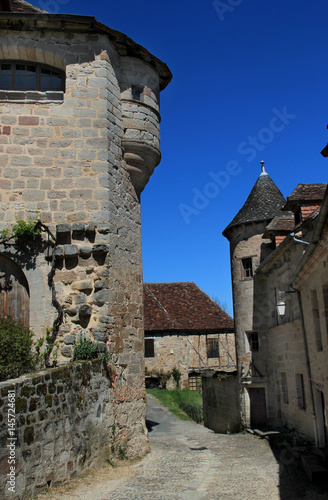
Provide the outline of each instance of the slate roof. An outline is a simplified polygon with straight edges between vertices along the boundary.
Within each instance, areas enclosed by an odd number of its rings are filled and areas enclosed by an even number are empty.
[[[271,220],[277,215],[279,214],[286,201],[282,194],[270,177],[267,172],[262,172],[251,191],[244,205],[223,232],[223,235],[227,237],[229,230],[234,227],[243,224]]]
[[[301,204],[301,202],[321,202],[324,198],[327,187],[327,183],[313,184],[303,184],[299,183],[291,195],[287,197],[287,201],[284,207],[284,210],[291,210],[292,208]]]
[[[35,7],[31,4],[22,0],[0,0],[0,12],[26,13],[43,13],[47,12],[39,8]]]
[[[193,282],[179,282],[177,283],[144,283],[144,311],[145,331],[158,332],[162,331],[175,333],[188,332],[192,333],[201,332],[233,331],[234,327],[234,323],[232,318]]]

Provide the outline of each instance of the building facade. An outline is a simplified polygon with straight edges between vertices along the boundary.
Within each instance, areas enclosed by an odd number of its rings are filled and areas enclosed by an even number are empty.
[[[217,304],[193,283],[144,283],[145,348],[146,381],[152,382],[158,372],[171,372],[174,367],[178,368],[181,374],[181,386],[196,390],[201,389],[202,375],[205,371],[236,371],[235,342],[232,318]],[[170,383],[174,387],[173,378]]]
[[[325,243],[326,213],[326,184],[299,184],[286,201],[265,172],[262,173],[245,204],[223,234],[230,240],[234,310],[236,326],[238,370],[241,383],[240,395],[243,426],[275,428],[285,426],[295,429],[315,442],[318,446],[325,446],[326,438],[328,374],[325,365],[327,350],[326,296],[327,276],[326,272],[327,248]]]

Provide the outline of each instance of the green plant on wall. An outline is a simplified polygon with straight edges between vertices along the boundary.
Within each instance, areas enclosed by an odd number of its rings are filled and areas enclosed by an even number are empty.
[[[27,245],[28,246],[32,244],[39,238],[44,227],[39,218],[39,216],[34,217],[36,218],[25,221],[20,219],[16,219],[16,223],[12,226],[11,230],[7,229],[0,231],[0,243],[5,243],[15,238],[17,244],[21,246]]]
[[[91,360],[96,358],[99,357],[98,352],[97,345],[90,340],[82,338],[81,338],[79,342],[74,345],[73,361],[80,360]]]

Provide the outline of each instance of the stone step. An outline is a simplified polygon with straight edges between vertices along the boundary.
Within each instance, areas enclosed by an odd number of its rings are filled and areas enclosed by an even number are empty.
[[[301,458],[302,467],[308,476],[311,482],[321,481],[325,481],[328,476],[328,469],[322,462],[318,456],[313,454],[308,454],[306,455],[302,455]]]

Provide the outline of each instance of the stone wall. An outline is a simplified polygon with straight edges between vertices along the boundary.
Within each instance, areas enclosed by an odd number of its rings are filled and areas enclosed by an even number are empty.
[[[200,372],[207,368],[226,370],[236,369],[236,361],[234,333],[219,333],[221,334],[183,335],[168,335],[156,336],[154,339],[154,357],[149,357],[145,358],[145,363],[148,371],[155,370],[171,371],[175,366],[181,371],[181,383],[182,387],[188,386],[188,374],[194,372]],[[219,343],[219,357],[211,358],[207,358],[207,339],[218,339]]]
[[[115,403],[115,389],[112,382],[112,375],[101,360],[79,362],[0,383],[2,413],[0,430],[0,443],[1,492],[6,492],[5,497],[9,494],[6,480],[12,466],[15,470],[15,498],[26,499],[37,493],[46,486],[55,485],[81,473],[88,468],[103,465],[106,460],[116,456],[120,446],[125,449],[128,456],[133,456],[133,451],[120,436]],[[15,399],[16,426],[14,430],[14,436],[18,440],[11,440],[8,424],[8,391],[14,391]],[[124,414],[124,418],[128,419],[130,415]]]
[[[202,379],[203,395],[203,403],[204,425],[209,428],[219,433],[229,434],[241,431],[241,419],[239,403],[239,398],[240,390],[237,371],[225,378],[225,374],[218,373],[210,375],[203,375]]]

